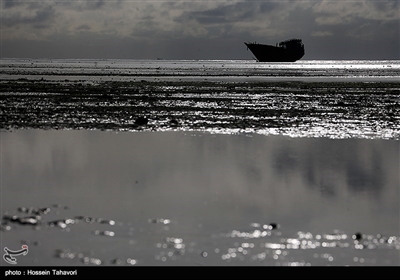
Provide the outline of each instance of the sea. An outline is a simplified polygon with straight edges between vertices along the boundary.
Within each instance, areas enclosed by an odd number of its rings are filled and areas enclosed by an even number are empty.
[[[12,265],[7,257],[1,260],[2,268],[58,266],[64,267],[192,266],[400,266],[400,60],[301,60],[294,63],[262,63],[246,60],[6,59],[2,59],[0,71],[1,239],[1,246],[16,251],[29,248],[25,255],[17,255]]]

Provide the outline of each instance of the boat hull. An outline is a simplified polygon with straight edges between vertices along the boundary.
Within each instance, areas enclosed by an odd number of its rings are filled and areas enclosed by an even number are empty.
[[[252,43],[245,43],[245,44],[259,62],[294,62],[300,59],[304,56],[305,52],[304,53],[304,48],[294,49],[285,49],[285,48],[268,45]]]

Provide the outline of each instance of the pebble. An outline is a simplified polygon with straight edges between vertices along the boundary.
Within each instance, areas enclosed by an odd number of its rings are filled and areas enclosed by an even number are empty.
[[[141,116],[139,117],[135,120],[135,124],[140,126],[147,125],[148,123],[148,119],[145,117]]]

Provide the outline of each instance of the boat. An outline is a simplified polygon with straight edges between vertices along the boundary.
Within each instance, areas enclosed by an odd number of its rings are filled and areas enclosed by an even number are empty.
[[[302,58],[305,54],[304,45],[301,39],[288,39],[290,40],[283,41],[276,44],[276,46],[249,42],[244,42],[247,47],[254,55],[257,61],[262,62],[294,62]]]

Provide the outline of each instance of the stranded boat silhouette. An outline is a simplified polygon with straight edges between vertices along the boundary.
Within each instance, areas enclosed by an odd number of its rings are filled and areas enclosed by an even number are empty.
[[[276,44],[276,46],[269,45],[249,42],[245,42],[245,44],[250,50],[254,55],[259,62],[294,62],[298,60],[303,57],[305,53],[303,44],[301,39],[290,39]]]

